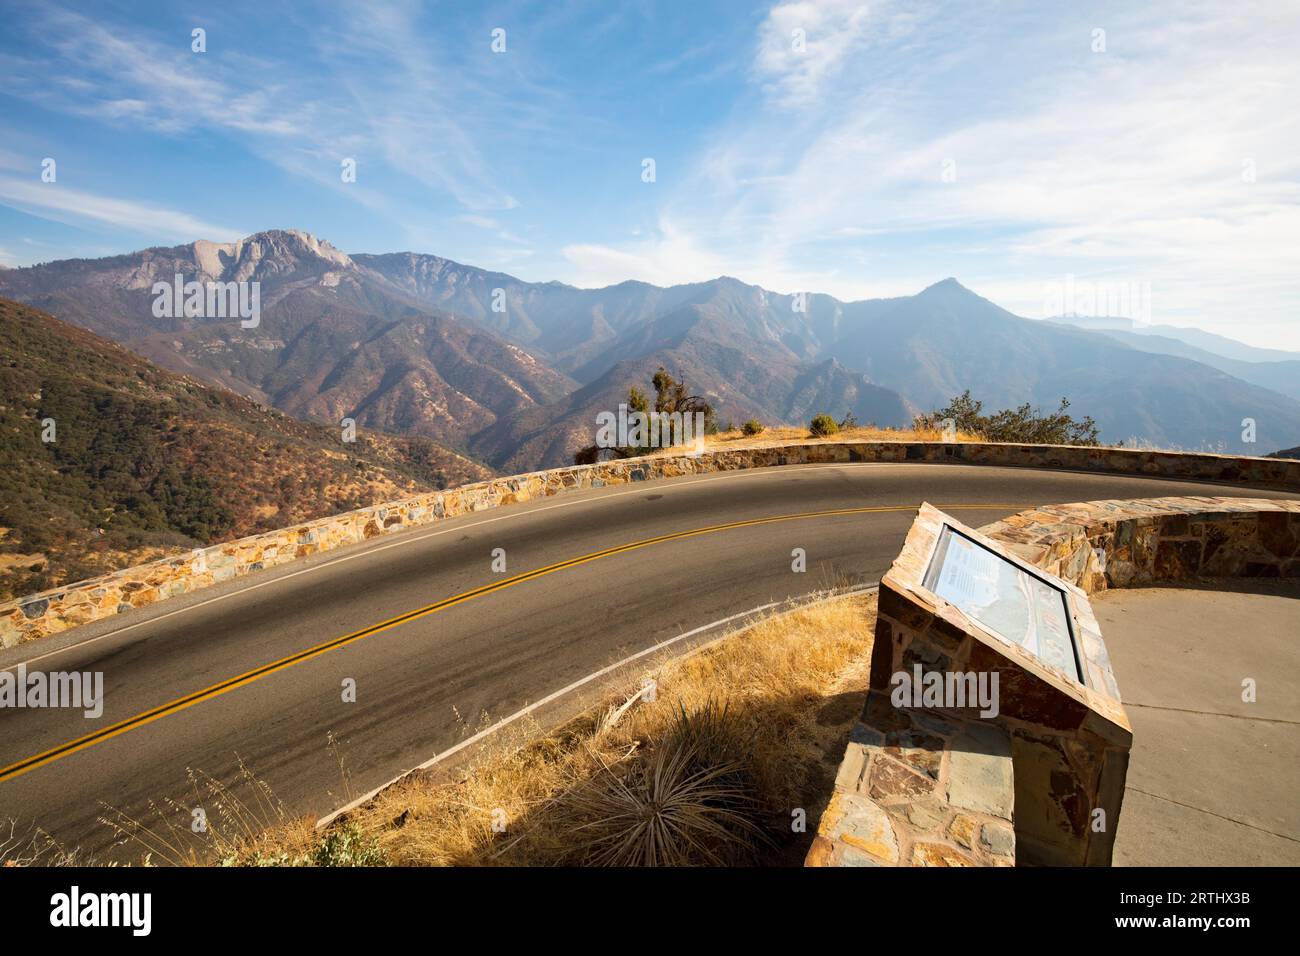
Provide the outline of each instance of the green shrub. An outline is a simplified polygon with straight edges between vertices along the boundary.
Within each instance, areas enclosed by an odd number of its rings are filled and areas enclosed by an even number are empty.
[[[973,398],[969,389],[957,396],[944,407],[914,420],[914,428],[942,430],[947,422],[958,432],[978,435],[991,442],[1096,446],[1100,444],[1098,427],[1091,416],[1076,420],[1066,412],[1071,403],[1064,397],[1055,412],[1045,413],[1027,403],[1013,409],[1005,409],[989,414],[983,414],[983,403]]]
[[[347,867],[380,866],[386,865],[385,857],[380,849],[354,826],[346,825],[335,829],[331,829],[313,851],[311,861],[316,867]]]
[[[750,419],[743,424],[742,429],[742,433],[747,436],[753,436],[761,433],[765,427],[762,423],[755,419]]]
[[[226,853],[219,862],[222,867],[374,867],[387,865],[387,859],[372,838],[368,837],[353,824],[345,824],[328,830],[322,838],[305,852],[294,853],[284,850],[273,852],[256,851],[251,853],[235,851]]]
[[[817,437],[828,436],[839,432],[839,425],[831,415],[822,413],[815,416],[810,423],[810,430],[813,436]]]

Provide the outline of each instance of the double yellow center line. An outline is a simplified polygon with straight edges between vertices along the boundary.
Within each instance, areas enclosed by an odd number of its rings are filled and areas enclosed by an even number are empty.
[[[340,637],[321,643],[138,714],[0,769],[1,783],[155,721],[262,679],[277,672],[403,624],[420,619],[458,605],[559,571],[666,542],[741,528],[788,521],[876,513],[916,511],[915,505],[827,510],[744,520],[661,535],[586,554],[520,574],[458,594]],[[944,506],[946,510],[978,510],[1021,509],[1023,505],[991,503]]]

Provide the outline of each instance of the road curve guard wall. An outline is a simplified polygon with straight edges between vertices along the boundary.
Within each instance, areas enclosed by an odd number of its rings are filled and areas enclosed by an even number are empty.
[[[491,480],[303,523],[122,570],[0,604],[0,641],[5,647],[55,633],[306,556],[357,543],[391,531],[428,524],[449,517],[565,493],[643,480],[792,464],[868,462],[895,463],[957,463],[1042,468],[1215,481],[1300,492],[1300,461],[1293,460],[1066,446],[983,443],[812,441],[789,444],[715,448],[699,454],[667,454],[556,469]]]
[[[1193,580],[1204,577],[1280,577],[1300,574],[1300,501],[1195,496],[1121,501],[1116,500],[1054,505],[1020,513],[980,529],[1027,561],[1089,593],[1114,587],[1137,587],[1159,581]]]

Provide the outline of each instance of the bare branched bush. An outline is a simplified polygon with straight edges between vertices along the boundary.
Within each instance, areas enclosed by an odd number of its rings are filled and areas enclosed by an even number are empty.
[[[88,861],[76,851],[69,851],[46,832],[35,827],[20,831],[17,821],[10,819],[0,823],[0,868],[27,866],[50,867],[84,866]]]

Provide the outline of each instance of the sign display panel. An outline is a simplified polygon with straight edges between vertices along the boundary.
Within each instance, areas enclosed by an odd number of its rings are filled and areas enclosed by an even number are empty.
[[[1004,556],[945,525],[925,580],[927,588],[1003,638],[1028,650],[1047,665],[1083,682],[1064,591],[1029,572]]]

